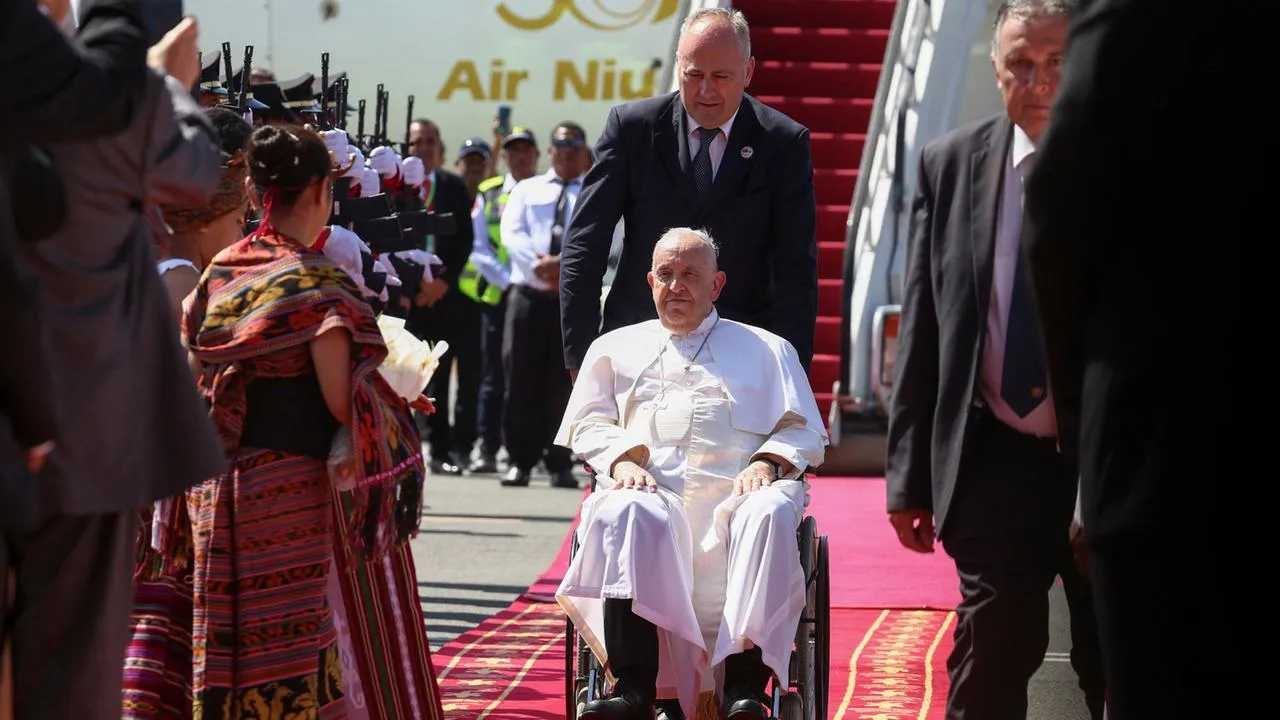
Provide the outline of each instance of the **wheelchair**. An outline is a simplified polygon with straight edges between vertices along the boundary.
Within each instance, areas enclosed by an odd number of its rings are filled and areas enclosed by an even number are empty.
[[[790,658],[788,687],[780,687],[776,677],[769,684],[771,715],[777,720],[829,720],[828,705],[830,669],[830,602],[829,545],[826,535],[819,535],[816,520],[806,515],[797,531],[803,572],[806,579],[806,603],[797,628],[794,647]],[[576,720],[587,703],[604,696],[607,692],[605,673],[591,649],[576,631],[571,619],[566,619],[565,674],[566,719]],[[576,555],[578,543],[575,535],[571,552]]]

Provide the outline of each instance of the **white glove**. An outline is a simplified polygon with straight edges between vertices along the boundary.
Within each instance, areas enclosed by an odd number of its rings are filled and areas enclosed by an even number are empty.
[[[343,176],[351,179],[354,184],[361,183],[365,168],[365,159],[361,150],[357,147],[353,145],[349,145],[347,151],[348,161],[350,165]]]
[[[401,164],[402,175],[405,185],[416,187],[423,185],[426,178],[423,162],[419,158],[411,156],[403,160]]]
[[[371,197],[377,195],[381,192],[381,182],[380,177],[377,171],[370,167],[364,167],[360,186],[360,197]]]
[[[387,178],[394,178],[399,174],[401,162],[399,157],[391,147],[383,146],[375,149],[369,154],[369,166],[376,170],[380,176]]]

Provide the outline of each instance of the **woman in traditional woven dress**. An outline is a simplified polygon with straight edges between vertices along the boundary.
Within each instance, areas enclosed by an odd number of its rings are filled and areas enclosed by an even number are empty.
[[[319,250],[330,213],[332,162],[321,138],[309,129],[267,125],[254,132],[247,153],[252,196],[264,213],[260,229],[212,259],[184,312],[184,336],[233,468],[230,473],[207,481],[187,494],[194,534],[193,715],[197,719],[274,720],[349,717],[328,589],[333,571],[345,586],[405,547],[405,539],[418,528],[423,467],[420,443],[407,405],[376,372],[387,352],[376,320],[351,279]],[[345,426],[351,433],[356,479],[351,488],[335,489],[326,465],[337,429]],[[404,665],[381,669],[392,683],[404,682]],[[440,703],[432,685],[429,706],[419,717],[432,718]],[[400,610],[416,616],[416,631],[425,634],[418,605]]]
[[[131,637],[125,658],[121,720],[172,720],[191,717],[192,625],[192,590],[190,525],[184,496],[160,501],[142,513],[138,539],[139,559],[136,575],[135,606],[131,616]],[[240,239],[247,206],[245,145],[253,128],[234,111],[223,108],[210,108],[205,111],[217,130],[224,158],[222,178],[217,192],[209,203],[192,207],[164,207],[164,215],[172,234],[159,254],[158,269],[175,312],[174,323],[180,323],[182,302],[196,287],[202,269],[214,255]]]

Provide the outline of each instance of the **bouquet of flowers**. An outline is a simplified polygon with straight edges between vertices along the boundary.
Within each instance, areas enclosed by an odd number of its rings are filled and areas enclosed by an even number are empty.
[[[429,383],[439,365],[441,356],[448,350],[448,343],[441,341],[432,345],[418,338],[405,329],[405,320],[383,314],[377,319],[389,354],[379,368],[379,372],[392,388],[415,408],[431,413],[430,401],[422,396],[422,391]]]

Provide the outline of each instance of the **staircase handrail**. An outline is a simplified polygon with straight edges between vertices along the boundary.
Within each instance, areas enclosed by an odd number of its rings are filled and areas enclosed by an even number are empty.
[[[927,25],[931,0],[899,0],[895,8],[873,102],[846,226],[846,245],[844,259],[840,343],[841,351],[840,383],[846,384],[850,375],[851,354],[847,350],[851,342],[852,309],[853,299],[849,290],[855,286],[858,230],[869,200],[872,183],[880,179],[879,170],[887,165],[899,196],[903,183],[902,150],[903,134],[901,126],[914,101],[911,82]],[[877,150],[892,139],[898,146],[894,153],[884,152],[880,164],[876,164]],[[903,72],[896,97],[890,98],[900,66]],[[897,134],[887,126],[890,116],[899,125]],[[915,18],[910,38],[906,36],[908,18]],[[836,398],[832,408],[839,404],[841,398]],[[876,238],[869,238],[868,242],[875,242]]]

